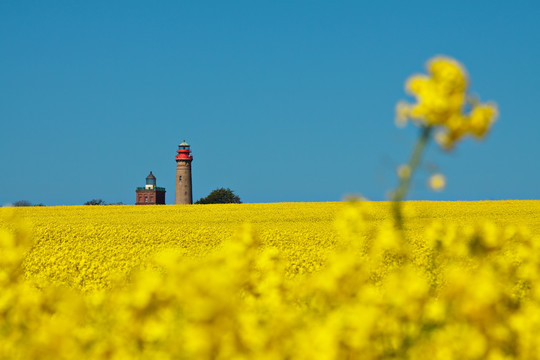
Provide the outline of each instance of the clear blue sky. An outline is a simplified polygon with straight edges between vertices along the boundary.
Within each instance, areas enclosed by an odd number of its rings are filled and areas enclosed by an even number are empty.
[[[107,202],[135,203],[135,188],[143,185],[150,170],[156,175],[158,186],[167,187],[166,203],[174,203],[175,150],[184,139],[193,146],[193,195],[196,200],[218,187],[230,187],[246,202],[338,201],[348,194],[361,194],[373,200],[386,200],[386,191],[396,184],[394,169],[408,157],[418,129],[394,127],[394,108],[397,101],[407,99],[403,86],[408,75],[424,71],[425,61],[438,53],[454,57],[465,65],[471,77],[471,92],[498,103],[500,116],[488,138],[481,143],[468,139],[447,155],[432,144],[409,198],[443,200],[540,199],[540,160],[540,1],[499,2],[487,1],[367,1],[34,1],[0,1],[0,205],[20,200],[49,205],[75,205],[98,197]],[[433,167],[447,176],[446,191],[434,194],[424,183]]]

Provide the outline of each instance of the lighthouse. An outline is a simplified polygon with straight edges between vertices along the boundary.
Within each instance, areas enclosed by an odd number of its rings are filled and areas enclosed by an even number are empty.
[[[177,164],[176,169],[175,204],[192,204],[192,190],[191,163],[193,158],[190,154],[191,152],[190,147],[191,146],[184,141],[178,145],[177,154],[175,158]]]
[[[165,188],[156,186],[156,178],[151,170],[150,173],[146,178],[146,183],[145,187],[136,187],[136,205],[155,204],[165,204]]]

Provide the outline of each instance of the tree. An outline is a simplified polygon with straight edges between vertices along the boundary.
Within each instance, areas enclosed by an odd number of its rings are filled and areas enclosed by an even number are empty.
[[[15,207],[25,207],[32,206],[32,205],[29,201],[23,200],[19,200],[21,201],[17,201],[12,204]]]
[[[101,199],[94,199],[92,200],[88,201],[83,205],[106,205],[106,203]]]
[[[207,197],[199,199],[195,204],[213,204],[234,203],[238,204],[242,203],[238,195],[235,195],[233,191],[228,188],[219,188],[212,191]]]

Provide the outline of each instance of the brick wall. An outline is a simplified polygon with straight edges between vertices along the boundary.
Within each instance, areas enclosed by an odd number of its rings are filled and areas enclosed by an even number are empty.
[[[161,191],[153,190],[136,190],[136,205],[155,204],[165,204],[165,191],[159,190]]]

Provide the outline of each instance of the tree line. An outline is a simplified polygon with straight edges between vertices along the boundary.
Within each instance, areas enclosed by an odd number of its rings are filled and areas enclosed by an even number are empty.
[[[241,204],[242,202],[239,196],[234,193],[234,191],[229,188],[219,188],[214,190],[207,196],[200,199],[195,202],[195,204],[221,204],[230,203]],[[107,203],[101,199],[92,199],[92,200],[85,202],[84,205],[123,205],[123,202],[111,203]],[[13,202],[12,206],[16,207],[35,206],[46,206],[41,203],[37,204],[33,204],[26,200]]]

